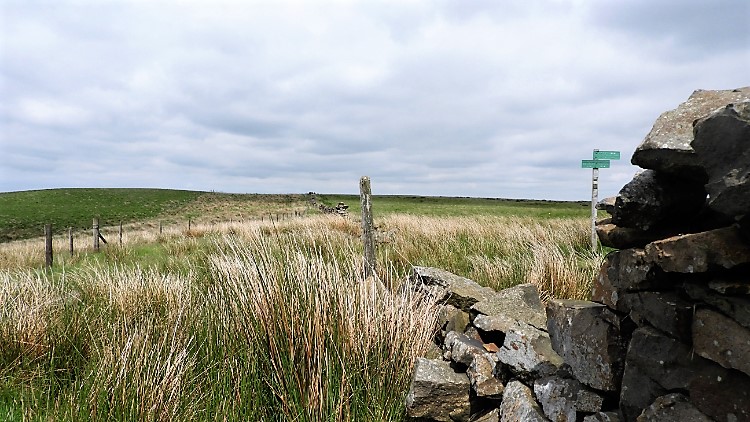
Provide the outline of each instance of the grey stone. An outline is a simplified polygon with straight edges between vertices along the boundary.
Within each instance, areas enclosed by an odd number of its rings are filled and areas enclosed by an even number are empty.
[[[406,399],[407,414],[412,417],[431,419],[437,421],[468,421],[470,412],[469,396],[470,392],[470,383],[466,374],[455,372],[448,362],[440,360],[431,360],[418,357],[415,363],[412,381]]]
[[[499,422],[499,409],[497,408],[489,411],[483,414],[478,415],[473,421],[474,422]]]
[[[598,413],[584,417],[582,422],[620,422],[620,416],[615,412],[598,412]]]
[[[692,326],[693,346],[696,353],[727,368],[733,368],[750,375],[750,331],[733,320],[717,312],[707,309],[699,309],[695,315]]]
[[[705,182],[706,176],[691,145],[693,138],[693,121],[707,115],[716,109],[730,103],[734,103],[750,99],[750,86],[738,89],[717,91],[697,90],[687,100],[675,109],[662,113],[655,122],[652,129],[641,144],[637,148],[631,160],[633,164],[643,168],[657,170],[682,177],[693,178]]]
[[[588,390],[577,380],[553,376],[537,379],[534,384],[534,392],[538,401],[541,405],[546,416],[553,421],[576,421],[577,412],[593,413],[600,411],[604,400],[602,396],[592,391]]]
[[[713,420],[702,413],[692,405],[684,395],[677,393],[672,393],[658,398],[648,407],[644,411],[636,420],[639,422],[683,422],[687,421],[694,422],[713,422]]]
[[[538,290],[535,285],[528,283],[514,286],[503,290],[491,296],[486,300],[478,302],[471,307],[471,311],[475,313],[488,316],[490,318],[485,318],[483,324],[487,329],[478,326],[475,319],[474,325],[483,330],[488,331],[505,331],[501,329],[492,329],[488,326],[492,324],[493,317],[498,316],[500,326],[505,326],[506,322],[511,320],[520,321],[546,331],[546,317],[543,304],[540,299]]]
[[[477,355],[488,354],[482,342],[468,337],[463,334],[452,331],[446,335],[444,346],[444,358],[468,367]]]
[[[746,296],[750,296],[750,276],[746,275],[740,279],[734,280],[723,279],[721,280],[716,280],[709,282],[709,288],[721,294],[726,295]]]
[[[495,372],[496,360],[486,352],[485,354],[475,356],[471,364],[467,370],[467,374],[470,381],[471,387],[478,397],[483,397],[498,400],[503,397],[504,386],[501,381],[494,376]]]
[[[534,398],[532,391],[526,386],[518,381],[511,381],[506,386],[500,410],[500,421],[505,422],[517,422],[521,421],[528,422],[547,422],[548,420],[544,415],[541,408]]]
[[[451,305],[442,305],[439,310],[438,317],[438,324],[440,328],[440,335],[438,340],[442,342],[448,332],[453,331],[463,333],[469,324],[469,314]]]
[[[662,239],[669,236],[659,231],[645,231],[637,229],[622,227],[609,223],[602,223],[595,226],[596,233],[602,245],[616,249],[641,248],[647,244],[656,240]]]
[[[552,300],[547,304],[548,329],[553,348],[571,368],[572,372],[579,381],[598,390],[613,391],[618,390],[625,354],[625,347],[619,333],[619,321],[616,315],[605,306],[597,303],[571,300]]]
[[[665,283],[656,277],[657,271],[654,264],[646,261],[643,249],[626,249],[609,253],[605,258],[597,278],[593,283],[592,300],[596,302],[602,303],[615,310],[627,312],[625,305],[621,300],[624,293],[637,291],[659,287]]]
[[[750,100],[727,105],[698,120],[694,127],[694,138],[691,145],[708,177],[706,188],[709,194],[708,207],[727,216],[740,216],[750,213]]]
[[[428,267],[415,267],[412,268],[411,282],[419,285],[426,286],[428,292],[434,296],[436,301],[451,305],[463,311],[468,311],[471,306],[479,301],[485,300],[496,294],[495,290],[481,286],[475,282],[467,278],[459,276],[444,270]]]
[[[750,421],[750,377],[737,371],[725,370],[725,373],[718,375],[703,374],[696,377],[691,381],[689,392],[693,405],[701,412],[718,421],[740,421],[745,422]]]
[[[693,380],[702,375],[717,377],[725,376],[726,370],[718,365],[693,353],[691,347],[661,333],[650,327],[644,327],[634,330],[629,344],[620,393],[620,408],[626,421],[635,420],[639,414],[658,397],[672,391],[687,391]]]
[[[578,412],[584,412],[589,413],[598,412],[603,409],[604,401],[604,397],[597,392],[587,389],[582,386],[582,388],[578,390],[578,394],[576,400],[576,408]]]
[[[641,292],[624,294],[624,300],[627,304],[630,318],[641,327],[647,323],[661,331],[666,333],[675,338],[687,343],[691,342],[691,332],[693,308],[693,304],[683,299],[675,291],[665,292]]]
[[[616,197],[608,197],[599,201],[596,205],[596,209],[604,211],[611,215],[613,214],[614,209],[615,205]]]
[[[750,263],[750,244],[743,240],[736,227],[728,227],[699,233],[676,236],[666,239],[650,243],[645,247],[646,261],[654,263],[666,272],[687,273],[702,273],[715,268],[730,269],[740,265]]]
[[[612,216],[612,223],[618,226],[646,231],[666,227],[682,225],[696,217],[704,206],[706,199],[706,190],[701,182],[691,182],[667,176],[652,170],[645,170],[638,173],[622,188],[617,196]]]
[[[741,325],[746,328],[750,328],[750,300],[743,291],[750,286],[750,284],[714,281],[705,286],[700,284],[693,284],[689,283],[684,285],[685,291],[692,299],[706,303],[717,309]],[[726,294],[735,295],[739,296],[730,296]]]
[[[534,392],[538,401],[541,405],[545,415],[552,421],[575,421],[577,413],[575,407],[578,389],[580,388],[580,383],[574,380],[555,377],[547,377],[538,379],[534,383]]]
[[[508,366],[513,373],[524,379],[533,378],[554,374],[562,367],[563,360],[552,348],[549,335],[545,332],[525,323],[518,321],[507,331],[503,345],[497,353],[498,360]]]

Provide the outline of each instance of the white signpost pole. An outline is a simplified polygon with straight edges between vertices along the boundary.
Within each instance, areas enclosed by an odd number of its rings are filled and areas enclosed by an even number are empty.
[[[620,160],[620,151],[601,151],[598,149],[593,149],[593,159],[589,160],[582,160],[581,165],[582,168],[592,168],[592,174],[591,221],[591,246],[592,252],[596,252],[598,244],[597,240],[596,227],[597,211],[596,206],[598,202],[598,188],[599,168],[610,168],[610,160]]]
[[[598,202],[598,183],[599,171],[598,167],[592,167],[592,188],[591,211],[591,247],[592,253],[596,251],[597,245],[596,223],[597,215],[597,210],[596,205]],[[597,155],[598,149],[593,149],[593,156],[596,157]]]

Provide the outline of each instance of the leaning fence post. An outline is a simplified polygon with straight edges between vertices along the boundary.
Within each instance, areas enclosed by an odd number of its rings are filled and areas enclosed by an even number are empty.
[[[98,252],[100,248],[99,243],[100,234],[99,231],[99,219],[97,218],[93,218],[93,247],[95,252]]]
[[[45,224],[44,230],[45,232],[45,264],[47,268],[51,267],[53,263],[52,238],[52,228],[51,224]]]
[[[362,233],[364,256],[364,277],[366,278],[374,275],[375,271],[375,248],[373,222],[370,179],[364,175],[360,180],[360,198],[362,217]]]

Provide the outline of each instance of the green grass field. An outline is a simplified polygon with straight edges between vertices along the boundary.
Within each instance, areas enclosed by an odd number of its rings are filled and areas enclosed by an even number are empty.
[[[100,218],[100,226],[108,226],[161,219],[167,223],[175,223],[180,219],[210,220],[215,222],[257,217],[263,214],[304,209],[304,197],[300,195],[273,195],[237,194],[161,189],[114,188],[107,189],[81,188],[77,189],[56,189],[0,193],[0,242],[42,236],[45,224],[52,224],[54,233],[59,234],[67,231],[69,227],[79,230],[90,228],[94,217]]]
[[[104,189],[83,188],[79,189],[57,189],[0,193],[0,243],[15,240],[42,236],[44,224],[53,224],[53,233],[60,234],[72,227],[76,230],[90,229],[93,217],[100,217],[100,225],[105,226],[157,220],[173,224],[189,219],[207,222],[217,222],[258,218],[265,215],[307,210],[309,196],[305,195],[288,195],[234,194],[162,189]],[[589,211],[587,203],[499,199],[374,195],[373,200],[373,213],[377,216],[400,214],[431,216],[521,216],[535,218],[572,218],[585,217]],[[359,195],[317,195],[318,201],[330,206],[343,202],[350,206],[350,213],[356,216],[360,214]]]
[[[373,195],[373,215],[379,215],[404,214],[430,216],[521,216],[535,218],[575,218],[588,216],[590,211],[588,202],[570,202],[531,200],[454,197],[433,197],[394,195]],[[359,195],[324,195],[317,195],[319,201],[331,206],[336,205],[339,201],[349,205],[349,212],[358,215],[360,211]]]

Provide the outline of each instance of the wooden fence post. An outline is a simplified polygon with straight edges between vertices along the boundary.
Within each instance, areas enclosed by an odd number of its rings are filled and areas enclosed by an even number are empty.
[[[162,234],[162,230],[163,230],[162,226],[162,222],[160,220],[159,222],[159,234]]]
[[[45,224],[44,230],[45,232],[45,264],[47,268],[51,267],[53,263],[52,238],[52,228],[51,224]]]
[[[122,246],[123,242],[122,240],[123,234],[122,220],[121,222],[120,220],[119,229],[119,245]]]
[[[375,257],[375,247],[372,208],[370,178],[364,175],[360,180],[360,198],[362,217],[362,233],[364,256],[364,277],[367,278],[374,275],[376,262]]]
[[[69,239],[69,252],[71,257],[73,256],[74,252],[74,247],[73,238],[72,227],[69,227],[68,235]]]
[[[100,248],[99,241],[100,236],[99,229],[99,219],[97,218],[93,218],[93,247],[95,252],[98,252]]]
[[[192,230],[191,229],[191,220],[192,219],[188,218],[188,231]]]

